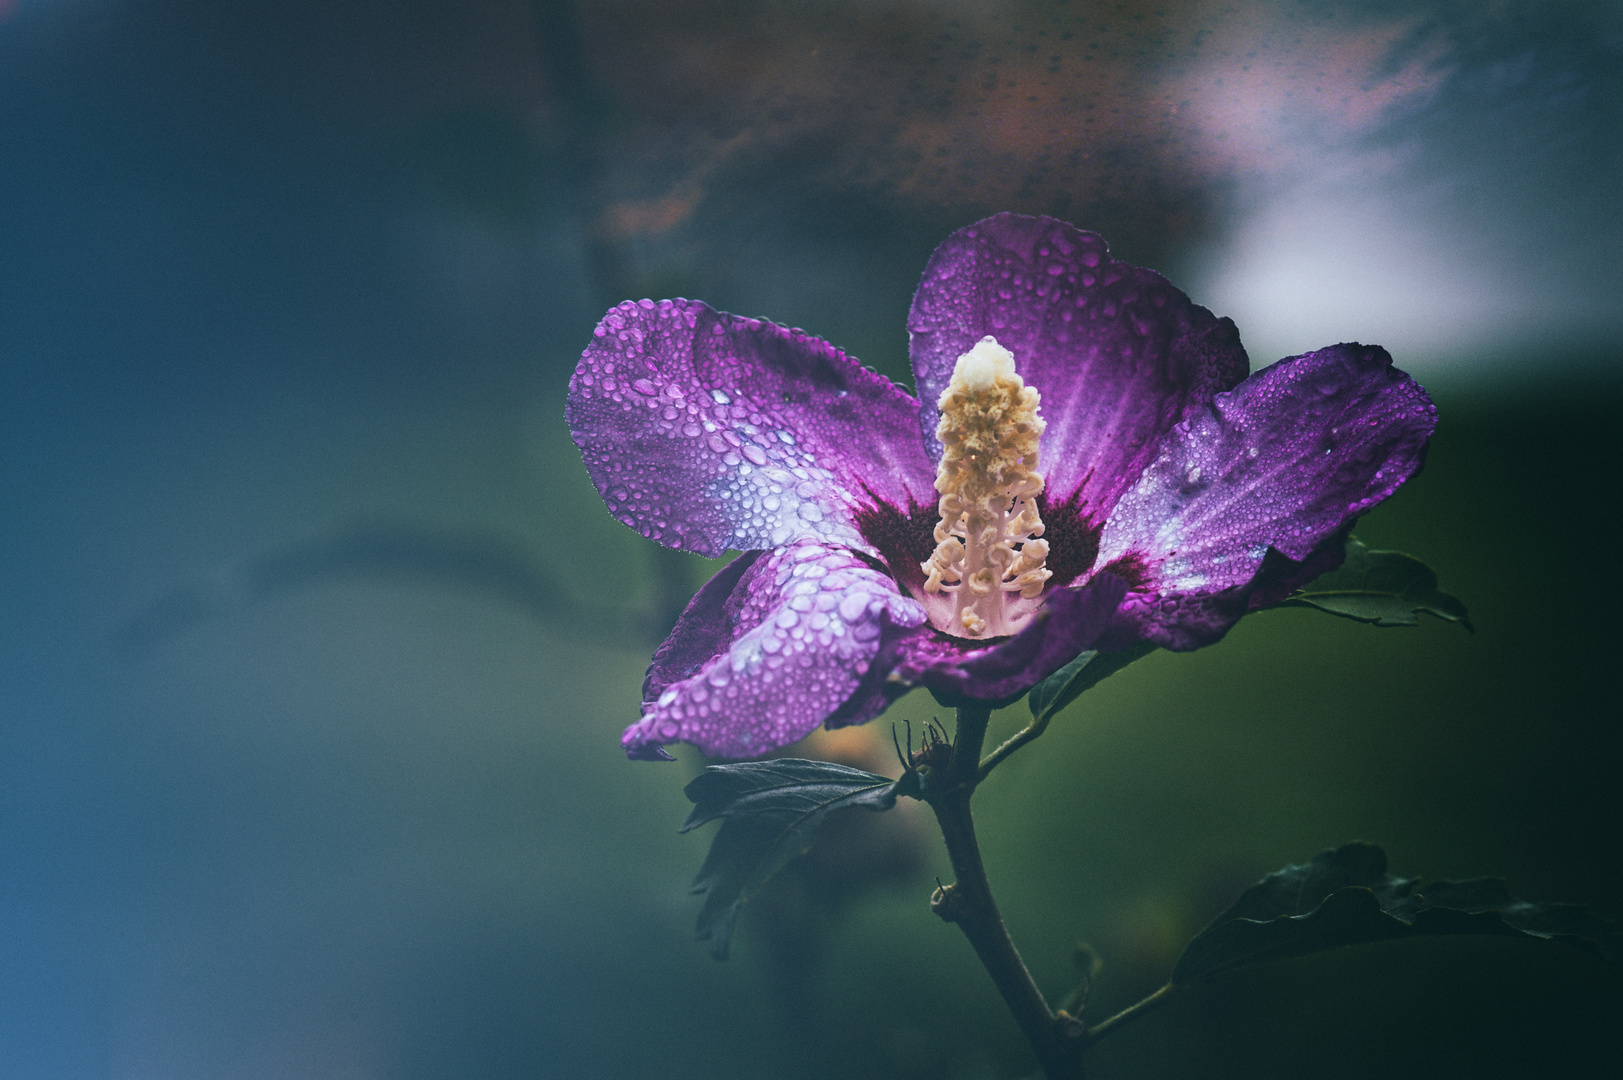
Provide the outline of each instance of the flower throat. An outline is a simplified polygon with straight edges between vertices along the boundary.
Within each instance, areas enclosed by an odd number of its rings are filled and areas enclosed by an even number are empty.
[[[1038,468],[1038,440],[1046,424],[1038,414],[1041,394],[1017,375],[1012,354],[989,335],[958,359],[950,382],[938,399],[940,418],[936,434],[944,448],[935,485],[941,519],[934,529],[935,551],[923,564],[925,593],[952,595],[951,625],[937,626],[960,637],[993,637],[1014,633],[1013,594],[1029,601],[1039,596],[1052,573],[1045,565],[1049,547],[1034,499],[1044,488]]]

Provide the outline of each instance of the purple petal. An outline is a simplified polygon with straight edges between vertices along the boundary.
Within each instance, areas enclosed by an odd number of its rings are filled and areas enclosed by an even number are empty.
[[[723,600],[726,581],[700,592],[656,657],[646,685],[658,695],[644,704],[643,718],[628,728],[621,740],[631,758],[655,757],[658,745],[682,740],[696,745],[708,756],[755,757],[800,739],[830,717],[853,723],[859,709],[871,707],[870,694],[860,694],[891,628],[922,626],[925,613],[915,601],[900,594],[890,577],[853,552],[804,539],[785,548],[759,555],[740,572]],[[698,652],[714,650],[695,665]],[[731,626],[724,640],[718,628]]]
[[[616,518],[663,544],[715,557],[725,550],[771,549],[805,536],[870,551],[853,525],[854,515],[878,502],[905,507],[918,500],[933,501],[934,469],[917,443],[918,403],[899,388],[820,339],[764,321],[721,314],[694,300],[623,303],[604,316],[571,381],[566,416],[590,475]]]
[[[1018,635],[991,647],[974,647],[970,641],[941,634],[921,635],[903,641],[903,654],[893,677],[907,685],[924,685],[948,705],[961,698],[1004,703],[1015,699],[1085,650],[1094,646],[1111,626],[1128,584],[1113,574],[1105,573],[1096,576],[1085,586],[1056,590]]]
[[[1392,366],[1388,353],[1377,347],[1344,343],[1280,362],[1257,373],[1176,428],[1137,485],[1120,499],[1102,533],[1099,563],[1134,578],[1134,593],[1122,610],[1147,639],[1173,649],[1191,649],[1215,640],[1249,607],[1253,589],[1273,593],[1337,563],[1334,542],[1356,518],[1387,497],[1419,469],[1435,422],[1435,408],[1421,386]]]
[[[1326,539],[1304,560],[1291,560],[1271,547],[1248,590],[1247,611],[1254,611],[1277,604],[1295,591],[1322,575],[1340,567],[1345,560],[1347,541],[1353,530],[1353,522],[1349,521],[1344,527]]]
[[[738,619],[740,604],[748,593],[741,593],[733,600],[739,581],[761,556],[761,551],[744,552],[710,578],[690,600],[670,633],[654,653],[643,683],[642,697],[645,702],[656,700],[667,686],[691,677],[706,663],[730,646]]]
[[[1162,438],[1185,413],[1240,382],[1249,364],[1233,322],[1196,305],[1158,274],[1110,259],[1104,239],[1051,218],[1001,213],[954,234],[936,249],[925,271],[909,317],[912,362],[921,401],[921,421],[926,443],[939,459],[936,401],[960,356],[989,334],[1012,352],[1021,377],[1040,391],[1047,428],[1041,440],[1041,469],[1046,481],[1045,521],[1061,529],[1060,513],[1090,525],[1089,546],[1096,542],[1097,527],[1116,500],[1156,456]]]

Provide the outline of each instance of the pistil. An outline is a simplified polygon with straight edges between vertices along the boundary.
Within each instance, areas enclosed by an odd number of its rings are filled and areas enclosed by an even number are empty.
[[[1012,608],[1013,599],[1036,600],[1052,572],[1044,566],[1049,549],[1034,498],[1043,491],[1043,478],[1038,472],[1038,439],[1045,425],[1038,413],[1040,392],[1025,385],[1015,369],[1013,355],[989,335],[958,359],[950,382],[937,401],[941,416],[936,433],[944,448],[935,485],[941,519],[933,532],[938,548],[924,564],[926,594],[948,594],[955,600],[947,625],[938,627],[961,637],[992,637],[1014,633],[1020,617]]]

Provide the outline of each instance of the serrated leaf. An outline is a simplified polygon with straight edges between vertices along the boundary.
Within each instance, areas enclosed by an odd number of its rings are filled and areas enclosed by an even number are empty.
[[[1028,704],[1034,717],[1039,721],[1046,720],[1056,714],[1083,692],[1109,676],[1155,650],[1157,645],[1142,643],[1129,649],[1104,653],[1088,649],[1033,687],[1028,696]]]
[[[697,940],[709,941],[709,952],[718,960],[726,959],[738,910],[783,866],[810,847],[821,821],[831,812],[852,807],[887,811],[897,798],[896,781],[857,769],[826,762],[791,758],[707,767],[684,791],[695,805],[680,829],[683,833],[712,820],[723,820],[692,886],[693,893],[707,895],[697,923]]]
[[[1422,612],[1471,628],[1464,603],[1439,589],[1435,572],[1420,560],[1401,552],[1369,550],[1357,538],[1349,538],[1342,567],[1323,575],[1281,602],[1282,607],[1308,607],[1379,626],[1415,626]]]
[[[1512,898],[1502,880],[1487,878],[1421,885],[1418,879],[1390,876],[1384,851],[1374,844],[1355,843],[1321,852],[1308,863],[1286,867],[1254,885],[1191,942],[1176,965],[1171,982],[1182,983],[1218,972],[1349,945],[1413,936],[1479,934],[1563,940],[1609,957],[1618,939],[1615,926],[1578,905],[1533,903]]]

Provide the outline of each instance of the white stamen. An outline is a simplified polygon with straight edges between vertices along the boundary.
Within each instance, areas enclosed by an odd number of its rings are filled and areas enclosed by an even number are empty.
[[[988,335],[958,359],[951,381],[938,400],[941,417],[936,434],[945,448],[936,480],[941,518],[934,532],[938,547],[922,568],[927,576],[925,593],[954,595],[952,617],[935,625],[958,636],[1000,636],[1015,632],[1017,619],[1009,606],[1015,594],[1028,601],[1037,599],[1051,573],[1044,565],[1049,545],[1039,538],[1044,530],[1034,500],[1044,487],[1038,472],[1038,439],[1045,425],[1038,413],[1040,394],[1025,384],[1016,371],[1012,354]]]
[[[986,336],[967,353],[959,357],[954,370],[953,381],[961,381],[971,393],[981,393],[991,389],[999,379],[1018,379],[1015,369],[1013,354],[998,343],[994,337]]]

